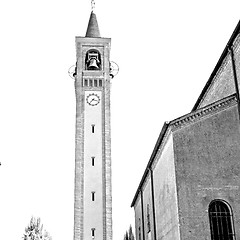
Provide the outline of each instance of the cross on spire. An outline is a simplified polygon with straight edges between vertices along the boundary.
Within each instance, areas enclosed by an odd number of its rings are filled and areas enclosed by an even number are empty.
[[[95,38],[100,37],[100,34],[97,20],[96,15],[93,11],[93,7],[92,9],[89,21],[87,30],[86,35],[86,37],[91,37]],[[94,0],[91,0],[92,3],[94,3]]]
[[[94,11],[95,7],[95,1],[93,0],[91,0],[91,7],[92,13]]]

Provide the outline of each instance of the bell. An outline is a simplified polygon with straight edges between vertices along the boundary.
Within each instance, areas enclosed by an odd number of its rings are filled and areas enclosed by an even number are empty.
[[[88,69],[99,69],[98,65],[97,64],[97,60],[95,58],[91,58],[89,61]]]

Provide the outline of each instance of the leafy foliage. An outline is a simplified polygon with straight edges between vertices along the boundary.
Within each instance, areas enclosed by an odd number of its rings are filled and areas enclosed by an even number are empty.
[[[23,238],[25,240],[52,240],[52,238],[46,230],[43,230],[43,224],[42,226],[40,218],[36,218],[32,217],[30,221],[30,224],[25,228],[25,232]]]

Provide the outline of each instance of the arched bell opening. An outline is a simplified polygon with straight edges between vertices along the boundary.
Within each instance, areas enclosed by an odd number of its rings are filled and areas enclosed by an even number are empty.
[[[101,65],[101,56],[98,50],[94,49],[89,50],[86,54],[85,61],[85,69],[87,70],[91,70],[95,71],[97,70],[101,70],[102,66]]]

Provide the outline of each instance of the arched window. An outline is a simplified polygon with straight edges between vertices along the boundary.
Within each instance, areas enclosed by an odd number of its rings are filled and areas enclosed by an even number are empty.
[[[215,200],[210,203],[209,208],[209,214],[211,233],[211,239],[214,240],[234,240],[235,238],[233,222],[232,211],[230,205],[225,202],[221,200]]]

